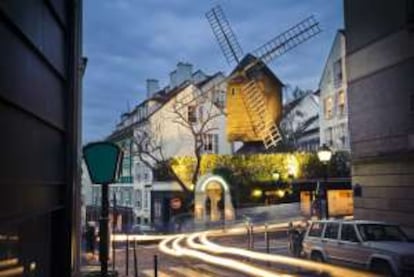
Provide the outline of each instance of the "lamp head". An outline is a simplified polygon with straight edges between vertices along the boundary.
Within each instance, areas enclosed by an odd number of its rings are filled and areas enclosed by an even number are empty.
[[[319,161],[323,163],[327,163],[331,160],[332,156],[332,152],[329,147],[325,144],[323,144],[319,149],[317,153]]]

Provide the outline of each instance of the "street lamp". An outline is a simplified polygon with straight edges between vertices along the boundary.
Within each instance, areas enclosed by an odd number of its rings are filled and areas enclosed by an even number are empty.
[[[320,216],[323,218],[327,218],[328,213],[326,185],[327,181],[327,166],[330,161],[332,157],[332,152],[329,147],[325,144],[323,144],[318,151],[317,155],[319,160],[324,166],[324,179],[321,186],[319,187],[320,193],[321,194],[319,198],[320,204]]]
[[[99,235],[100,239],[99,252],[99,257],[101,264],[101,276],[108,277],[108,266],[109,238],[108,221],[109,209],[108,188],[109,184],[114,182],[118,174],[121,167],[122,157],[121,149],[116,145],[110,142],[98,142],[94,143],[91,143],[83,147],[83,154],[92,184],[101,184],[102,193],[101,198],[101,207],[100,228]]]
[[[317,154],[318,156],[319,161],[325,164],[329,163],[329,160],[330,162],[332,156],[332,152],[329,147],[325,144],[323,144],[319,149]]]

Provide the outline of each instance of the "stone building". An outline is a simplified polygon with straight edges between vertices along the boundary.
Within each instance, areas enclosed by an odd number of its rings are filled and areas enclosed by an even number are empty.
[[[412,214],[414,210],[414,46],[414,1],[399,0],[395,1],[379,0],[373,5],[372,1],[344,0],[345,15],[347,72],[349,108],[349,119],[352,155],[352,179],[354,185],[359,184],[362,190],[355,195],[355,218],[389,221],[399,223],[412,235],[414,234],[414,218]]]

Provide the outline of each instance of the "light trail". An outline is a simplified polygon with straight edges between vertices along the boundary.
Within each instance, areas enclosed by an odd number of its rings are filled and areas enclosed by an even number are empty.
[[[288,274],[281,274],[267,270],[232,259],[228,258],[218,257],[199,251],[184,247],[180,245],[183,239],[188,236],[182,235],[177,235],[177,236],[167,239],[161,242],[159,246],[160,251],[166,254],[172,255],[177,257],[181,256],[185,256],[197,259],[202,261],[206,263],[222,267],[243,273],[253,276],[271,277],[288,276],[293,276]],[[172,249],[167,246],[170,242],[172,245]],[[199,234],[197,233],[190,236],[193,237]]]
[[[186,233],[166,235],[144,235],[122,234],[111,234],[111,241],[121,242],[125,242],[127,239],[131,241],[144,242],[152,241],[155,242],[160,241],[174,237],[178,235],[190,235],[195,233],[193,232],[191,233]],[[211,236],[227,236],[238,235],[246,233],[246,225],[241,225],[243,226],[238,226],[228,227],[224,230],[222,229],[215,229],[207,230]],[[276,224],[268,224],[268,231],[274,231],[280,229],[287,228],[289,223],[278,223]],[[261,225],[254,227],[254,231],[258,233],[264,232],[265,227]],[[297,224],[302,221],[296,221],[292,224]]]
[[[307,260],[294,258],[275,254],[267,254],[234,247],[227,247],[219,245],[208,240],[209,232],[205,232],[191,236],[188,240],[190,245],[199,249],[213,253],[228,254],[246,257],[255,260],[270,262],[302,268],[318,272],[326,272],[334,276],[345,276],[349,277],[358,276],[376,276],[373,274],[337,266],[319,263]],[[201,246],[194,242],[197,237],[200,239]]]
[[[167,246],[171,241],[175,240],[181,236],[171,236],[171,237],[164,240],[159,243],[158,248],[160,251],[166,254],[173,256],[178,257],[182,256],[182,254],[174,249]]]
[[[233,270],[255,276],[289,276],[283,275],[273,272],[229,258],[217,257],[204,252],[219,254],[228,254],[247,258],[254,260],[265,262],[271,262],[286,266],[308,270],[320,273],[327,273],[333,276],[347,276],[351,277],[358,276],[375,276],[374,274],[327,264],[318,263],[312,261],[273,254],[269,254],[252,251],[241,248],[224,246],[211,242],[207,237],[211,237],[246,234],[246,226],[229,228],[225,231],[221,230],[213,230],[188,234],[170,235],[159,244],[160,252],[177,257],[185,256],[198,259],[204,262]],[[271,224],[267,226],[267,230],[282,230],[288,227],[288,223],[280,223],[278,224]],[[255,233],[265,232],[265,226],[255,226]],[[188,248],[179,244],[185,239]],[[169,243],[173,247],[167,247]],[[196,242],[197,238],[200,242]]]

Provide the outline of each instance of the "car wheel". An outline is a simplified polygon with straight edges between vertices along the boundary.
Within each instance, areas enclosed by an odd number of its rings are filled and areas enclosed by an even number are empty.
[[[317,251],[315,251],[311,253],[311,260],[314,260],[312,261],[323,263],[324,261],[324,259],[321,253]]]
[[[381,275],[386,276],[395,276],[392,269],[390,265],[387,261],[379,260],[375,260],[372,262],[371,269],[372,271]]]

